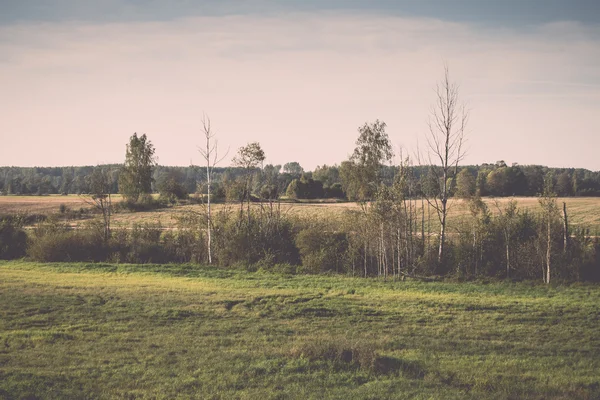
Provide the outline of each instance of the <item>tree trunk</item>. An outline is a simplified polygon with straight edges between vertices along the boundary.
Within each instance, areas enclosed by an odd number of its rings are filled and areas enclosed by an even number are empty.
[[[546,262],[546,284],[550,284],[551,270],[551,221],[550,214],[548,215],[547,228],[547,241]]]
[[[440,239],[438,255],[438,264],[442,264],[444,258],[445,246],[445,234],[447,210],[446,205],[446,199],[442,199],[442,208],[440,222],[441,226],[440,227]]]
[[[473,234],[473,251],[474,259],[475,261],[473,265],[474,269],[474,274],[477,275],[478,265],[479,259],[478,255],[477,236],[476,225],[474,222],[472,236]]]
[[[206,167],[207,173],[207,240],[208,262],[210,264],[212,264],[211,237],[211,180],[210,159],[207,159],[207,163]],[[207,154],[211,155],[210,154],[210,140],[208,137],[206,144],[207,150]]]
[[[367,276],[367,243],[365,238],[364,249],[364,273],[365,279]]]
[[[401,272],[401,231],[400,224],[398,224],[397,233],[397,269],[399,276]]]
[[[568,222],[567,211],[566,202],[563,202],[563,252],[567,254],[567,249],[568,251],[570,237],[569,232]]]
[[[421,207],[422,211],[421,226],[421,232],[422,250],[422,254],[425,254],[425,216],[424,203],[424,199],[425,198],[421,197]]]
[[[508,280],[510,277],[510,243],[508,235],[507,234],[506,241],[506,276]]]

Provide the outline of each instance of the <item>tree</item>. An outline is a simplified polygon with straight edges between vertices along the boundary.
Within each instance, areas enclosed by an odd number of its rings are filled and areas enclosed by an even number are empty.
[[[553,226],[556,224],[558,212],[558,207],[556,201],[556,195],[553,189],[553,176],[549,173],[545,178],[545,186],[543,194],[538,200],[542,210],[542,221],[544,224],[546,229],[545,254],[545,265],[543,277],[544,283],[549,284],[551,277],[552,245]]]
[[[291,174],[300,176],[304,171],[300,164],[299,163],[294,161],[295,162],[289,162],[283,165],[283,172]]]
[[[469,199],[468,203],[471,216],[472,226],[472,240],[473,262],[473,275],[477,276],[479,272],[479,268],[484,254],[484,244],[489,233],[489,225],[491,217],[487,205],[477,195]],[[460,269],[460,262],[458,266]]]
[[[150,194],[152,189],[152,172],[153,168],[156,164],[155,151],[154,147],[143,133],[139,138],[135,132],[130,138],[129,143],[126,148],[126,160],[119,176],[119,191],[124,197],[126,201],[137,202]]]
[[[212,144],[211,141],[214,138],[215,134],[211,129],[211,121],[205,114],[202,119],[202,130],[206,143],[205,147],[198,147],[199,151],[205,162],[206,168],[207,190],[207,238],[208,260],[210,265],[212,262],[212,242],[211,244],[212,236],[211,195],[211,186],[214,167],[227,155],[228,150],[223,157],[219,158],[218,151],[218,143],[215,139]]]
[[[487,175],[487,179],[486,181],[487,185],[487,189],[490,194],[494,196],[501,196],[505,195],[506,191],[507,183],[507,167],[501,167],[492,171]]]
[[[87,203],[91,205],[100,211],[103,219],[104,233],[104,237],[105,243],[110,238],[111,232],[111,220],[112,210],[111,187],[112,181],[111,172],[105,168],[99,166],[93,169],[92,174],[88,176],[88,181],[90,189],[90,194],[82,199]]]
[[[287,197],[295,199],[302,198],[303,193],[302,192],[302,185],[299,179],[296,178],[291,181],[286,190],[286,195]]]
[[[556,185],[556,191],[559,196],[571,196],[573,193],[573,182],[571,177],[566,170],[557,176]]]
[[[469,198],[475,195],[476,189],[476,185],[475,178],[472,174],[468,169],[464,168],[458,174],[456,180],[456,196],[463,198]]]
[[[528,187],[527,178],[518,164],[512,163],[514,164],[506,169],[506,180],[505,195],[512,196],[520,196],[525,195]]]
[[[391,143],[385,130],[386,126],[385,122],[377,120],[373,124],[366,123],[358,128],[359,136],[356,142],[356,147],[350,159],[350,164],[346,163],[342,163],[340,170],[340,175],[344,188],[351,198],[361,201],[366,201],[371,199],[377,191],[381,178],[381,168],[383,163],[392,159],[393,155]]]
[[[167,173],[162,175],[157,179],[157,183],[156,185],[161,198],[166,200],[171,203],[174,203],[178,200],[184,199],[188,197],[188,193],[184,185],[180,184],[180,179],[177,179],[177,175],[176,171],[171,171]]]
[[[324,164],[323,166],[317,166],[313,173],[313,179],[317,180],[322,182],[325,188],[330,188],[337,183],[340,183],[339,169],[338,165],[328,166]]]
[[[481,197],[486,195],[488,194],[487,189],[487,177],[489,173],[489,171],[480,169],[477,174],[475,186],[476,186],[476,195]]]
[[[503,209],[498,201],[494,202],[499,213],[498,221],[504,237],[506,264],[506,278],[510,279],[511,259],[511,254],[512,240],[519,216],[519,211],[516,200],[510,200]]]
[[[247,200],[248,214],[250,209],[251,192],[252,182],[252,174],[253,170],[261,166],[265,158],[265,154],[258,142],[253,142],[239,148],[238,152],[233,160],[233,165],[244,169],[245,173],[244,196]]]
[[[458,172],[458,163],[464,159],[465,153],[463,146],[464,135],[468,118],[468,114],[463,105],[459,104],[459,93],[458,86],[450,81],[449,68],[445,66],[443,79],[436,87],[436,102],[431,111],[428,124],[429,132],[427,139],[428,150],[427,157],[431,170],[436,177],[435,181],[438,186],[438,194],[432,198],[428,196],[427,200],[437,213],[440,224],[438,263],[442,263],[445,255],[446,225],[448,210],[448,200],[451,188],[447,183],[454,180]]]
[[[71,168],[64,168],[62,173],[62,177],[60,189],[61,194],[65,194],[66,195],[70,193],[71,187],[72,184],[74,179],[74,174],[72,166]]]

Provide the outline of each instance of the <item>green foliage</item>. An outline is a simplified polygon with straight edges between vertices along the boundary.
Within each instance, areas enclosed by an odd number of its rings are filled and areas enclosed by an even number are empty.
[[[348,249],[348,240],[345,232],[335,232],[329,227],[324,224],[315,223],[299,231],[296,237],[295,242],[300,254],[303,268],[304,271],[312,273],[329,272],[334,272],[338,273],[346,271],[348,257],[347,253]]]
[[[299,163],[294,161],[295,162],[289,162],[283,165],[283,172],[288,174],[300,176],[304,171],[304,170]]]
[[[386,125],[383,121],[376,120],[373,124],[366,123],[358,129],[359,136],[356,142],[356,147],[348,162],[344,162],[340,168],[340,176],[344,189],[348,195],[349,199],[353,199],[362,201],[371,199],[377,189],[381,180],[381,167],[383,163],[390,160],[393,156],[392,146],[388,136],[385,131]]]
[[[23,223],[22,218],[16,216],[8,217],[10,216],[0,217],[0,259],[14,259],[23,257],[25,255],[27,246],[27,236],[25,232],[22,228]]]
[[[293,179],[288,186],[286,190],[286,196],[293,199],[302,198],[303,192],[301,188],[300,180],[298,179]]]
[[[135,203],[147,200],[149,195],[152,191],[152,170],[156,163],[155,152],[154,147],[144,133],[138,138],[137,133],[134,133],[126,147],[126,156],[125,163],[119,175],[119,191],[127,201]]]
[[[175,203],[179,200],[182,200],[188,198],[188,193],[185,187],[177,181],[177,179],[173,177],[165,177],[157,183],[157,188],[161,198],[171,203]]]
[[[233,159],[233,165],[237,167],[245,169],[245,174],[243,182],[242,200],[240,201],[246,200],[249,204],[251,200],[252,190],[252,183],[254,179],[253,173],[255,169],[262,165],[265,159],[265,154],[258,142],[252,142],[243,147],[239,148],[238,152]]]
[[[324,188],[324,194],[326,198],[332,198],[343,199],[346,197],[342,187],[341,183],[334,183],[333,185]]]
[[[270,211],[261,212],[250,211],[247,215],[237,214],[221,213],[215,216],[215,229],[213,233],[214,253],[218,264],[226,266],[242,263],[246,265],[251,265],[261,262],[267,267],[276,264],[283,263],[298,264],[298,252],[294,242],[294,235],[292,221],[275,211]]]
[[[44,262],[63,262],[86,261],[100,261],[104,260],[108,251],[103,240],[103,226],[91,222],[87,229],[72,230],[56,221],[51,221],[39,224],[35,229],[32,236],[30,245],[28,247],[27,254],[32,260]]]
[[[463,168],[457,175],[456,180],[456,190],[455,195],[464,198],[468,198],[475,195],[476,191],[476,183],[475,178],[467,168]]]
[[[322,182],[313,180],[312,178],[308,178],[304,175],[299,179],[295,179],[291,181],[286,191],[286,196],[296,199],[316,199],[324,197],[324,191]]]

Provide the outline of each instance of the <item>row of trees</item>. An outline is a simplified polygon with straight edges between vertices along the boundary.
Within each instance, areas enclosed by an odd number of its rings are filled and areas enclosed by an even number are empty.
[[[476,166],[460,166],[458,176],[451,189],[450,196],[465,197],[474,193],[484,196],[502,197],[521,196],[538,196],[544,192],[544,179],[548,176],[552,178],[557,195],[562,197],[579,196],[600,196],[600,173],[582,169],[572,169],[552,168],[535,165],[508,165],[502,161],[491,164],[484,164]],[[89,177],[93,172],[93,166],[55,168],[51,167],[30,168],[26,167],[0,167],[0,194],[40,195],[53,194],[85,194],[90,192]],[[296,198],[342,198],[355,199],[352,184],[341,179],[348,174],[347,160],[338,165],[320,165],[313,171],[304,171],[300,169],[287,170],[279,165],[265,164],[261,171],[255,171],[257,176],[254,180],[253,192],[258,194],[267,179],[275,184],[279,196],[286,196],[289,185],[295,179],[307,181],[311,179],[321,185],[323,190],[310,191],[304,194],[298,193]],[[174,167],[157,165],[152,169],[151,193],[159,193],[170,186],[172,190],[187,194],[201,192],[206,193],[206,172],[203,166]],[[213,174],[214,193],[224,199],[227,185],[243,174],[243,170],[235,167],[223,167],[215,166]],[[415,165],[410,167],[419,181],[418,186],[424,186],[428,175],[428,167]],[[383,166],[383,173],[386,183],[391,183],[395,175],[399,173],[398,166]],[[118,172],[111,177],[111,190],[113,194],[119,192]],[[102,166],[113,171],[118,171],[123,165],[116,164]]]

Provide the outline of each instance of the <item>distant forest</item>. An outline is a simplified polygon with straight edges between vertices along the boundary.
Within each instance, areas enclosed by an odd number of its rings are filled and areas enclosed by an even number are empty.
[[[508,165],[502,161],[491,164],[459,167],[459,173],[450,185],[452,196],[466,196],[472,192],[482,196],[538,196],[544,191],[544,178],[552,178],[555,193],[560,196],[600,196],[600,171],[570,168],[552,168],[536,165]],[[350,184],[345,181],[345,170],[348,162],[332,166],[322,165],[311,171],[304,171],[297,162],[291,162],[282,166],[269,164],[254,171],[252,191],[261,197],[287,196],[292,198],[309,199],[336,198],[354,200]],[[86,194],[90,192],[89,182],[94,166],[73,167],[0,167],[0,195]],[[177,167],[155,166],[153,170],[152,192],[158,193],[176,187],[179,192],[186,194],[205,193],[206,169],[200,166]],[[236,198],[235,194],[229,193],[244,173],[244,168],[214,168],[213,177],[214,183],[213,191],[215,199]],[[411,195],[418,196],[426,186],[431,167],[427,166],[409,166],[414,183]],[[385,184],[391,185],[400,168],[395,166],[382,166],[381,175]],[[104,165],[113,172],[111,193],[119,193],[118,177],[122,164]],[[267,186],[270,196],[263,196]]]

